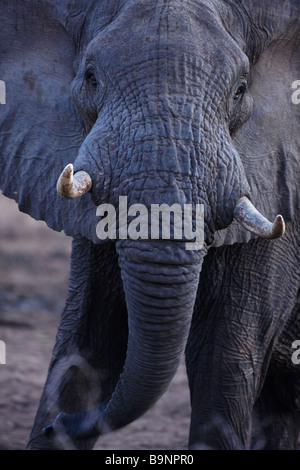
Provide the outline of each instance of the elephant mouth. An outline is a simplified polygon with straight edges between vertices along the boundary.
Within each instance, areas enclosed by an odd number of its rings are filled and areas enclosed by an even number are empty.
[[[271,222],[262,215],[255,207],[247,196],[242,196],[237,202],[232,216],[247,230],[259,237],[267,239],[276,239],[282,237],[285,231],[285,223],[283,218],[281,215],[277,215],[273,223]],[[59,195],[69,199],[73,199],[82,196],[91,190],[92,186],[92,180],[90,176],[87,172],[83,171],[74,172],[72,164],[68,164],[63,171],[60,176],[57,183],[57,190]]]

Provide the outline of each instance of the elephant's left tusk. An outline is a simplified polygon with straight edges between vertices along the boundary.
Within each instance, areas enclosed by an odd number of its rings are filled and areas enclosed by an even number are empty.
[[[72,199],[79,197],[90,191],[92,186],[92,182],[91,178],[87,172],[83,171],[79,171],[73,174],[73,164],[68,164],[63,171],[60,176],[57,183],[57,190],[60,196],[67,198]]]
[[[285,230],[285,223],[283,218],[281,215],[277,215],[275,219],[274,223],[272,223],[262,216],[258,210],[257,210],[246,196],[242,196],[237,203],[234,212],[234,218],[245,228],[256,235],[263,238],[269,239],[273,239],[280,238],[284,234]]]

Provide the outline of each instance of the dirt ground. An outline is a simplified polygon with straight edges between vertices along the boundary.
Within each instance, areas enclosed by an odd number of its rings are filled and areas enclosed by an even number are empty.
[[[19,212],[16,203],[0,195],[0,340],[6,343],[6,364],[0,364],[0,450],[13,450],[25,448],[33,422],[46,376],[58,325],[68,287],[69,266],[71,239],[50,229],[42,222],[38,222]],[[182,363],[173,381],[165,394],[156,405],[141,418],[120,431],[101,437],[98,441],[95,449],[115,450],[183,450],[187,448],[190,414],[189,395],[184,364]]]

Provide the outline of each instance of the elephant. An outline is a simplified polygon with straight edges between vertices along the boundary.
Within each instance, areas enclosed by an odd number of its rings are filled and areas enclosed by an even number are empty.
[[[300,338],[300,199],[299,195],[300,109],[298,102],[300,71],[300,4],[298,0],[72,0],[1,0],[0,78],[6,85],[6,104],[1,104],[0,153],[0,186],[4,195],[17,201],[20,210],[73,238],[69,288],[45,384],[26,449],[93,449],[100,436],[129,424],[151,408],[168,387],[184,355],[191,402],[190,437],[186,445],[190,450],[297,449],[300,424],[300,366],[292,360],[292,344]],[[197,208],[202,209],[202,242],[193,249],[187,249],[188,234],[179,238],[175,208],[190,209],[192,234],[197,234]],[[163,206],[169,208],[170,236],[164,236],[161,225],[151,238],[149,210]],[[126,198],[129,219],[137,222],[130,237],[119,219],[107,217],[112,206],[120,217],[119,198]],[[99,237],[99,223],[105,219],[116,236]]]

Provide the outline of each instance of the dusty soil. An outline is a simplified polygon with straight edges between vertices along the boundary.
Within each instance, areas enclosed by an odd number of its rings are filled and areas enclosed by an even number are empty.
[[[38,222],[19,212],[16,203],[0,195],[0,339],[6,343],[6,364],[0,364],[0,449],[5,450],[25,449],[46,376],[57,329],[67,293],[71,244],[71,239],[51,230],[42,222]],[[181,450],[187,448],[190,414],[189,395],[184,364],[182,363],[174,379],[166,393],[160,400],[146,415],[120,431],[107,435],[99,439],[95,449],[118,450],[146,449],[155,450]]]

